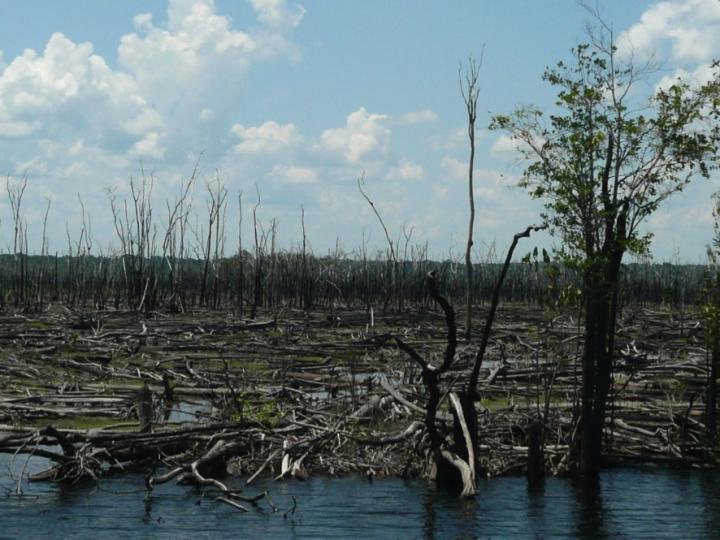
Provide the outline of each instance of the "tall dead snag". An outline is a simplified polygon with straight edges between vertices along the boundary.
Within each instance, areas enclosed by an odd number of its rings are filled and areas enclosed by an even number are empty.
[[[192,208],[192,202],[190,198],[190,191],[197,177],[199,162],[199,158],[195,165],[192,174],[181,186],[179,196],[172,207],[166,201],[167,211],[167,227],[163,243],[163,259],[167,266],[169,274],[170,293],[165,302],[170,309],[183,312],[185,307],[182,273],[182,265],[184,254],[184,235],[187,227],[188,217]]]
[[[392,294],[395,294],[397,301],[398,309],[403,309],[403,300],[399,284],[399,263],[394,244],[390,236],[386,225],[374,203],[365,192],[363,188],[365,181],[365,173],[357,179],[358,189],[363,197],[371,207],[381,226],[384,232],[389,249],[389,253],[392,261],[392,267],[389,291],[386,297],[384,309],[386,307]]]
[[[243,217],[242,210],[242,191],[240,191],[238,195],[238,269],[237,292],[237,304],[240,316],[243,316],[244,296],[244,262],[243,260],[244,256],[242,244],[242,221]]]
[[[138,185],[131,176],[130,183],[130,192],[133,204],[129,209],[127,200],[123,200],[121,204],[117,201],[114,190],[106,190],[110,202],[116,233],[121,245],[121,260],[126,292],[128,308],[139,312],[143,310],[150,311],[155,309],[154,303],[156,296],[157,275],[152,264],[152,258],[155,253],[156,230],[153,224],[153,215],[151,201],[155,177],[151,174],[148,178],[142,168],[142,179]]]
[[[27,224],[22,213],[22,201],[27,185],[27,176],[23,176],[19,181],[13,181],[9,175],[6,181],[6,188],[11,208],[14,228],[13,245],[13,252],[15,271],[13,278],[14,302],[17,308],[25,299],[25,295],[27,270],[26,266],[27,246]]]
[[[457,343],[457,330],[454,308],[439,291],[436,271],[427,274],[426,283],[431,296],[444,312],[447,331],[447,342],[442,363],[439,367],[433,366],[414,349],[399,338],[395,338],[398,347],[403,351],[421,367],[423,382],[428,394],[428,400],[425,417],[425,427],[429,437],[435,468],[435,478],[438,484],[448,487],[466,497],[473,496],[476,491],[477,460],[479,447],[478,426],[475,402],[478,396],[477,391],[478,377],[495,317],[503,283],[519,240],[530,236],[531,232],[541,230],[546,227],[529,226],[522,232],[515,234],[493,292],[491,308],[486,321],[480,347],[475,357],[472,373],[465,390],[459,395],[454,392],[448,392],[454,421],[453,437],[451,443],[447,441],[444,434],[440,433],[436,424],[437,410],[441,400],[441,376],[454,365]]]
[[[257,201],[253,208],[254,246],[255,246],[254,269],[254,286],[253,303],[251,311],[251,318],[255,319],[258,307],[262,305],[262,291],[261,287],[262,281],[262,262],[261,258],[262,254],[262,250],[258,238],[258,227],[257,210],[261,203],[259,188],[256,186]]]
[[[468,237],[465,256],[466,270],[466,315],[465,338],[469,340],[471,336],[473,289],[472,280],[473,276],[472,257],[473,234],[475,215],[474,190],[473,176],[475,149],[475,125],[477,114],[477,102],[479,94],[478,78],[484,52],[484,47],[479,62],[471,56],[468,60],[466,68],[460,67],[459,72],[461,94],[466,107],[468,120],[468,132],[470,151],[468,173],[469,218]]]
[[[301,204],[301,216],[302,238],[301,267],[300,292],[300,301],[303,309],[308,310],[312,307],[312,296],[309,289],[307,275],[307,241],[305,223],[305,215],[304,208]]]
[[[47,198],[47,205],[43,217],[41,253],[42,262],[36,279],[36,284],[35,301],[38,308],[44,303],[44,289],[45,265],[49,258],[47,231],[47,224],[51,203],[51,199]]]
[[[208,227],[204,246],[200,244],[203,256],[203,267],[201,279],[200,305],[210,304],[213,309],[217,308],[217,303],[219,271],[219,261],[221,257],[221,246],[224,246],[224,220],[227,192],[220,178],[219,172],[216,171],[216,179],[214,184],[208,182],[206,186],[209,198],[207,203],[208,221]],[[208,284],[209,271],[212,270],[212,284]]]

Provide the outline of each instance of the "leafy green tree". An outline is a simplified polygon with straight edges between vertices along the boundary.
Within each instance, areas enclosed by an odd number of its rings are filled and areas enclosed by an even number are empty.
[[[507,130],[516,141],[528,164],[521,181],[532,196],[543,200],[545,205],[544,219],[554,234],[561,239],[560,257],[578,269],[582,277],[585,337],[582,364],[583,381],[579,439],[579,465],[584,475],[593,476],[599,471],[603,428],[611,382],[621,263],[625,253],[641,254],[648,250],[651,235],[642,233],[640,226],[666,198],[680,191],[696,176],[708,176],[716,164],[719,140],[718,111],[720,103],[720,73],[717,64],[711,67],[711,80],[702,84],[690,84],[679,79],[658,89],[649,100],[641,102],[638,81],[647,78],[651,70],[620,61],[610,31],[590,43],[576,46],[572,63],[561,62],[545,71],[543,79],[557,89],[556,109],[548,116],[536,107],[523,107],[508,115],[495,116],[491,128]]]

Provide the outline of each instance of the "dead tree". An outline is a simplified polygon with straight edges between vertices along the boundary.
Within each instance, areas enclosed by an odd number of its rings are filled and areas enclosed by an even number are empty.
[[[312,307],[312,297],[310,293],[307,281],[308,281],[307,274],[307,241],[305,223],[305,215],[304,208],[301,204],[301,216],[302,238],[301,267],[300,292],[300,301],[303,309],[308,310]]]
[[[255,249],[254,266],[254,280],[253,303],[251,311],[251,317],[253,320],[256,316],[258,307],[262,305],[262,262],[261,258],[262,252],[258,237],[258,229],[257,210],[261,203],[259,188],[256,186],[257,201],[253,208],[254,245]]]
[[[25,299],[26,278],[27,234],[27,224],[22,213],[22,201],[27,185],[27,176],[24,175],[21,179],[15,182],[8,176],[6,180],[6,186],[8,197],[10,203],[14,227],[13,248],[13,254],[15,266],[15,274],[13,279],[14,297],[15,306],[18,307]]]
[[[466,312],[465,339],[470,339],[471,335],[473,294],[473,277],[472,256],[473,234],[475,215],[474,188],[473,175],[475,151],[475,125],[477,114],[477,102],[479,94],[478,78],[484,51],[484,47],[479,62],[470,57],[464,71],[461,65],[459,72],[461,94],[466,107],[468,122],[468,133],[470,149],[468,172],[469,219],[468,236],[465,255],[466,273]]]
[[[170,293],[166,302],[173,310],[184,311],[184,296],[182,292],[182,274],[181,269],[184,247],[184,233],[192,204],[190,200],[190,191],[197,176],[199,160],[195,164],[192,175],[181,186],[179,197],[172,207],[167,201],[167,227],[163,244],[163,259],[168,266]]]
[[[154,299],[157,279],[152,263],[155,247],[155,232],[151,202],[154,179],[152,173],[148,178],[142,169],[142,180],[138,186],[131,176],[130,183],[130,192],[133,206],[129,210],[127,200],[122,200],[122,205],[118,205],[114,191],[106,190],[111,206],[116,233],[121,245],[121,260],[126,292],[128,308],[138,311],[155,309],[151,301],[146,302],[147,298]]]
[[[216,307],[217,295],[217,264],[218,264],[221,239],[221,232],[220,227],[224,210],[225,201],[227,194],[227,189],[223,186],[218,173],[216,177],[216,182],[214,186],[208,182],[207,189],[210,200],[208,204],[208,226],[205,244],[200,244],[203,252],[203,266],[201,282],[200,301],[200,305],[206,305],[208,296],[213,296],[213,307]],[[211,293],[208,294],[208,276],[212,260],[213,264],[213,283],[211,287]],[[215,248],[213,257],[213,229],[215,229]]]
[[[450,370],[455,360],[457,344],[457,329],[454,309],[445,297],[440,294],[436,272],[430,272],[427,276],[426,283],[431,296],[444,312],[447,331],[447,342],[441,365],[437,367],[432,365],[412,347],[399,338],[395,338],[398,347],[422,368],[422,379],[428,395],[425,419],[425,428],[429,436],[431,453],[434,460],[434,469],[430,474],[438,484],[459,492],[461,496],[473,496],[476,491],[477,460],[479,445],[477,414],[474,402],[478,400],[477,385],[480,371],[499,303],[501,289],[519,239],[531,236],[531,232],[544,229],[544,226],[531,226],[514,236],[499,277],[494,287],[490,311],[487,317],[480,346],[475,356],[471,377],[462,393],[448,392],[454,421],[453,438],[448,440],[436,425],[437,411],[441,401],[441,376]]]
[[[374,203],[365,192],[363,188],[365,181],[364,173],[357,180],[358,189],[363,197],[371,207],[379,222],[384,232],[389,249],[389,253],[392,262],[392,266],[389,293],[385,300],[384,311],[393,292],[396,296],[398,309],[402,310],[403,306],[403,300],[399,283],[399,263],[395,247],[389,233],[386,225]]]

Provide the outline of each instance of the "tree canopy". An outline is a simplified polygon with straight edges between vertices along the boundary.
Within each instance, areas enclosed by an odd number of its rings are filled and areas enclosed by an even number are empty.
[[[658,87],[650,99],[643,102],[638,96],[638,82],[649,74],[648,65],[638,69],[630,63],[618,62],[614,44],[591,43],[578,46],[573,51],[576,60],[571,65],[561,62],[545,71],[543,78],[557,89],[557,111],[547,116],[539,108],[528,106],[518,108],[513,114],[495,116],[490,128],[508,130],[529,163],[521,180],[532,196],[545,200],[545,218],[552,231],[561,235],[565,255],[577,261],[611,249],[614,242],[621,242],[616,248],[637,253],[647,250],[650,237],[639,232],[639,225],[670,195],[683,189],[694,175],[708,176],[717,163],[717,153],[720,136],[718,113],[720,102],[720,70],[716,62],[712,67],[710,80],[703,83],[674,80],[671,84]]]

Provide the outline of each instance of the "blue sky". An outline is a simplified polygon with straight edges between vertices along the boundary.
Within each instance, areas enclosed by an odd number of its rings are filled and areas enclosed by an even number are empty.
[[[0,30],[0,171],[14,178],[28,174],[25,208],[30,252],[40,249],[41,219],[48,197],[52,202],[49,219],[51,251],[67,249],[66,231],[74,238],[80,230],[79,193],[91,217],[94,246],[109,249],[116,244],[106,189],[114,189],[118,197],[127,197],[130,176],[138,176],[141,165],[155,176],[156,226],[162,231],[166,200],[173,199],[201,153],[200,175],[193,197],[199,230],[207,209],[204,182],[218,174],[229,191],[226,234],[228,252],[236,248],[237,193],[244,192],[246,219],[258,185],[263,202],[258,214],[265,226],[276,217],[280,244],[286,247],[300,241],[300,205],[305,208],[308,236],[316,253],[324,253],[339,240],[346,251],[354,251],[366,238],[371,249],[382,246],[383,234],[354,184],[364,171],[367,191],[377,203],[394,237],[412,229],[415,242],[428,243],[433,256],[460,255],[467,223],[465,117],[457,80],[458,62],[485,48],[478,119],[476,260],[484,259],[488,244],[507,245],[513,233],[538,220],[539,205],[513,186],[523,168],[503,134],[484,130],[492,113],[506,113],[520,103],[551,107],[554,94],[540,79],[545,67],[569,56],[570,48],[584,39],[588,12],[573,0],[444,1],[357,1],[207,0],[134,1],[76,0],[69,2],[29,0],[3,3]],[[717,0],[651,1],[607,0],[599,3],[604,17],[640,55],[653,54],[664,63],[656,78],[682,73],[695,74],[720,53],[720,4]],[[701,261],[712,231],[710,194],[719,187],[717,178],[693,186],[654,215],[646,226],[655,236],[652,249],[657,260]],[[0,248],[7,250],[12,232],[7,198],[0,196]],[[552,245],[552,238],[537,238],[540,245]]]

